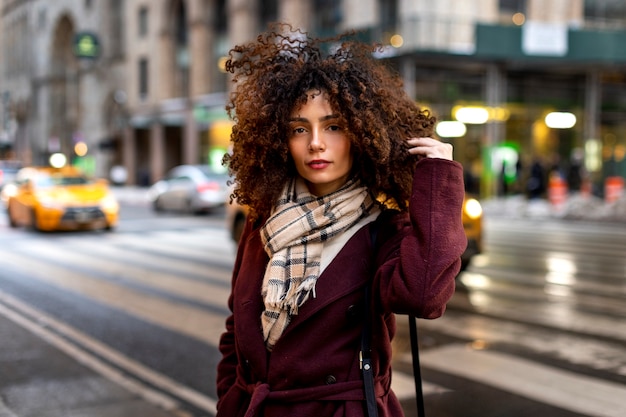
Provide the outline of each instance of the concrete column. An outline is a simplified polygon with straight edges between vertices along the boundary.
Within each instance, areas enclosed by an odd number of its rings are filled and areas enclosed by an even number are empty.
[[[228,14],[229,18],[228,33],[232,46],[244,43],[249,41],[256,37],[260,29],[264,29],[259,27],[258,0],[228,0]]]
[[[600,77],[597,70],[590,70],[587,75],[585,89],[585,114],[583,130],[584,128],[584,139],[599,139],[599,122],[600,90]]]
[[[155,122],[150,126],[150,177],[151,183],[153,183],[164,176],[165,172],[165,159],[164,157],[165,147],[164,128],[162,124]]]
[[[133,126],[125,126],[122,132],[122,146],[123,148],[122,153],[123,165],[127,173],[127,185],[136,185],[136,145],[135,132]]]
[[[213,74],[214,68],[210,66],[213,55],[213,46],[209,41],[209,29],[205,21],[201,18],[197,18],[190,23],[190,31],[189,50],[191,59],[189,72],[190,82],[189,92],[191,97],[208,93],[210,89],[209,87]]]
[[[278,20],[292,24],[295,28],[299,28],[306,31],[310,29],[311,22],[310,20],[312,13],[311,0],[280,0],[278,7]]]
[[[164,30],[159,34],[159,55],[154,54],[150,56],[154,57],[149,62],[149,67],[156,67],[153,69],[149,68],[149,94],[158,100],[170,98],[174,97],[174,88],[175,84],[174,71],[175,62],[176,58],[174,49],[173,40],[168,31]],[[159,62],[153,62],[158,56]],[[153,73],[157,76],[152,77]]]
[[[199,161],[199,146],[197,126],[193,110],[193,102],[190,100],[185,113],[185,125],[183,129],[183,147],[182,151],[184,164],[197,164]]]
[[[403,80],[405,90],[408,96],[415,101],[417,92],[416,91],[415,83],[416,71],[415,65],[416,65],[414,57],[410,55],[403,57],[401,64],[401,73]]]
[[[490,64],[487,69],[485,86],[486,90],[486,103],[488,107],[497,108],[501,106],[506,100],[505,96],[506,88],[506,81],[501,69],[496,64]],[[488,197],[497,195],[499,173],[491,173],[490,158],[483,158],[483,174],[481,177],[481,191],[482,197]],[[485,127],[485,135],[484,146],[490,148],[502,142],[504,138],[504,123],[500,121],[489,120]]]
[[[588,141],[600,140],[600,121],[601,85],[600,75],[598,70],[591,70],[587,73],[585,89],[585,102],[583,128],[583,137],[585,149]],[[590,160],[587,168],[592,171],[596,166],[600,172],[601,160],[598,155],[598,161]],[[594,158],[594,155],[585,155],[585,158]],[[592,175],[595,173],[591,172]]]

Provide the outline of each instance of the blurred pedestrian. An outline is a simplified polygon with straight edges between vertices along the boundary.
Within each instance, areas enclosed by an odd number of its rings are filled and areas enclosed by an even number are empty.
[[[534,159],[531,165],[530,169],[530,173],[527,181],[526,188],[527,194],[529,199],[535,199],[539,198],[543,196],[546,190],[546,176],[544,168],[540,160],[538,159]]]
[[[284,25],[274,25],[254,42],[234,47],[225,68],[232,73],[235,86],[227,108],[233,118],[232,151],[224,159],[235,179],[233,197],[250,208],[250,215],[239,244],[228,305],[232,313],[219,343],[222,355],[217,374],[218,417],[257,416],[365,416],[364,395],[359,359],[365,316],[370,315],[373,369],[377,408],[380,416],[403,416],[401,405],[391,389],[391,342],[396,330],[394,312],[432,319],[441,316],[452,293],[466,241],[461,220],[463,195],[463,167],[452,159],[452,146],[431,138],[435,119],[405,94],[400,79],[373,56],[374,48],[340,37],[328,43]],[[366,287],[372,289],[366,300]]]

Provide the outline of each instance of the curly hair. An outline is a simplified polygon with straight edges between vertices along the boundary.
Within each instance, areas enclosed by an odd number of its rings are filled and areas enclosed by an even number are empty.
[[[326,93],[331,107],[337,112],[349,138],[354,159],[352,171],[379,201],[405,210],[409,196],[417,157],[408,153],[406,138],[432,136],[435,119],[428,111],[421,109],[404,91],[401,77],[372,55],[381,47],[355,41],[346,33],[331,39],[315,39],[287,24],[273,24],[268,31],[258,36],[256,41],[234,47],[229,54],[225,69],[233,75],[232,80],[235,85],[225,109],[234,122],[231,136],[232,152],[224,156],[223,162],[235,180],[231,198],[250,207],[250,215],[254,218],[268,216],[275,202],[288,180],[297,174],[288,149],[289,119],[293,110],[306,103],[306,91],[317,90]]]

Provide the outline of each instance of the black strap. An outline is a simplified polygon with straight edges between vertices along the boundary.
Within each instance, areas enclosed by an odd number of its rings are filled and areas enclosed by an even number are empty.
[[[361,353],[361,367],[363,375],[368,417],[378,417],[373,375],[373,370],[371,362],[371,351],[370,347],[371,333],[371,326],[368,306],[370,302],[370,286],[368,284],[365,290],[365,321],[362,334]],[[422,383],[421,370],[419,356],[419,350],[416,317],[408,315],[409,324],[413,366],[413,370],[415,382],[416,398],[418,417],[425,417],[425,412]],[[375,250],[378,227],[377,222],[372,222],[370,230],[370,234],[372,246]]]
[[[418,335],[416,321],[416,317],[412,316],[408,316],[409,322],[411,344],[413,368],[414,377],[415,381],[416,399],[418,414],[419,417],[425,417],[424,401],[423,394],[421,371],[419,356]]]
[[[373,368],[371,360],[371,350],[370,346],[371,336],[371,328],[369,308],[369,300],[370,286],[368,284],[365,290],[365,296],[366,304],[364,305],[365,321],[362,334],[360,358],[360,365],[363,377],[366,402],[367,417],[376,417],[378,416],[373,373]]]
[[[368,282],[365,288],[364,316],[365,316],[361,340],[360,365],[363,377],[366,402],[367,417],[378,417],[378,413],[376,400],[372,362],[371,361],[371,321],[369,305],[370,305],[370,286]],[[370,236],[373,249],[375,247],[376,239],[378,230],[376,222],[372,222],[370,229]]]

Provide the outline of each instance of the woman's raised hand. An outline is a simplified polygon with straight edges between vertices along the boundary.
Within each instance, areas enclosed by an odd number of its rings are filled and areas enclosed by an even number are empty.
[[[411,138],[406,141],[410,146],[409,153],[423,157],[434,158],[438,158],[452,160],[453,158],[453,148],[451,144],[442,142],[438,140],[428,137],[423,137],[419,138]]]

